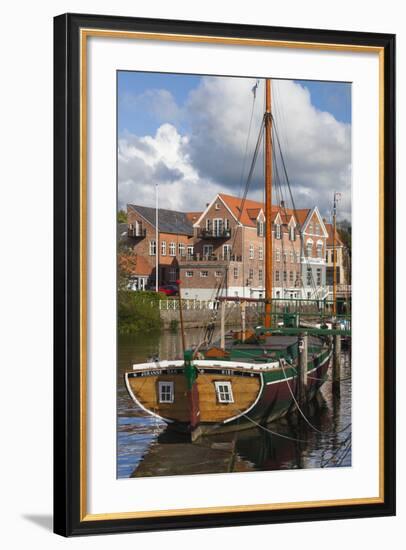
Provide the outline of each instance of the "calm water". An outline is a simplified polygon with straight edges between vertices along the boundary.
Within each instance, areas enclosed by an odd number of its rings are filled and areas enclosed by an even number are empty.
[[[273,470],[299,468],[340,467],[351,466],[351,365],[349,352],[342,351],[342,380],[339,398],[333,396],[331,381],[325,382],[317,399],[313,400],[312,405],[307,417],[312,427],[297,415],[291,415],[266,426],[266,429],[256,428],[239,432],[203,438],[201,444],[207,452],[207,447],[219,448],[232,440],[239,461],[247,470]],[[187,459],[184,443],[177,447],[173,436],[168,436],[165,430],[165,424],[139,410],[128,395],[123,380],[124,372],[130,369],[133,363],[144,362],[155,356],[172,359],[181,357],[181,342],[179,333],[163,332],[159,334],[143,335],[120,335],[118,341],[118,374],[117,378],[118,396],[117,426],[118,438],[117,476],[122,479],[134,475],[142,462],[144,467],[148,462],[151,449],[155,452],[159,449],[165,457],[165,451],[157,447],[170,443],[170,461],[166,460],[165,471],[151,470],[146,475],[169,475],[177,472],[176,465]],[[187,346],[197,342],[201,336],[201,331],[193,329],[186,331]],[[201,462],[194,471],[192,462],[189,466],[188,473],[202,473]],[[192,458],[195,449],[190,448]]]

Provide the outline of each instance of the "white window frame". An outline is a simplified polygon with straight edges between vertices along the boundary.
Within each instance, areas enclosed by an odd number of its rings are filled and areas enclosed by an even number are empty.
[[[162,256],[166,256],[167,252],[166,241],[161,241],[161,254]]]
[[[224,229],[227,231],[231,230],[230,229],[230,220],[227,218],[225,218],[224,221]]]
[[[281,257],[280,254],[280,249],[276,249],[276,261],[279,262],[280,262]]]
[[[222,277],[223,274],[222,271],[215,271],[215,277]]]
[[[156,256],[156,240],[152,239],[154,240],[150,240],[149,245],[149,255],[152,256]]]
[[[230,260],[231,258],[232,248],[230,244],[224,244],[222,248],[223,260]]]
[[[210,256],[214,255],[213,254],[213,245],[209,244],[210,245],[205,244],[204,246],[203,244],[203,257]]]
[[[278,282],[280,281],[280,272],[281,271],[277,270],[275,272],[275,281]]]
[[[201,271],[200,272],[200,277],[205,278],[209,277],[208,276],[208,270],[203,270]]]
[[[254,279],[254,271],[251,267],[249,270],[249,279],[252,280]]]
[[[234,267],[233,270],[233,275],[234,279],[238,279],[239,273],[238,267]]]
[[[218,402],[223,404],[234,403],[233,391],[232,390],[232,385],[230,381],[215,381],[215,387],[217,399]],[[227,388],[225,391],[221,388]]]
[[[178,243],[178,253],[180,257],[184,257],[186,254],[186,248],[184,243]]]
[[[275,235],[276,239],[280,240],[281,238],[281,228],[280,224],[276,224],[276,226]]]
[[[316,244],[316,252],[317,258],[323,258],[323,243],[320,239]]]
[[[187,256],[188,256],[192,257],[194,254],[194,246],[192,245],[188,245],[187,248]]]
[[[174,401],[174,382],[170,381],[159,381],[158,384],[158,393],[159,403],[173,403]],[[163,395],[162,391],[164,387],[168,387],[169,389],[169,397],[164,399],[162,399]]]
[[[193,271],[189,270],[191,271],[186,271],[185,274],[186,277],[189,278],[193,277]]]
[[[254,259],[254,244],[252,243],[250,243],[249,248],[249,259]]]
[[[224,232],[224,220],[221,218],[214,218],[213,221],[213,236],[222,236]]]
[[[295,229],[293,225],[291,225],[290,228],[290,234],[289,236],[291,241],[295,241]]]
[[[174,242],[170,242],[169,247],[169,256],[174,257],[176,257],[176,243]]]
[[[259,237],[263,237],[264,235],[264,221],[260,220],[258,222],[258,235]]]
[[[261,245],[259,245],[259,250],[258,248],[259,254],[259,260],[263,260],[264,259],[264,255],[263,251],[264,253],[263,246]]]

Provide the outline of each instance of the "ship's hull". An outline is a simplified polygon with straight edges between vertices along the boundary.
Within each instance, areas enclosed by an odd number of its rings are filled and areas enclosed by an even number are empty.
[[[298,378],[297,369],[293,362],[289,363],[279,361],[262,365],[232,361],[202,360],[193,362],[197,377],[190,388],[184,375],[184,361],[163,362],[159,364],[134,365],[133,371],[125,374],[125,382],[130,395],[136,404],[146,412],[167,423],[169,429],[189,434],[195,439],[200,435],[212,433],[229,432],[251,428],[257,424],[264,425],[285,415],[297,407],[298,391]],[[330,347],[324,347],[308,361],[306,391],[307,399],[312,400],[325,379],[332,354]],[[225,403],[219,402],[218,385],[228,385],[233,399]],[[172,399],[164,403],[160,402],[160,389],[163,384],[173,388]]]

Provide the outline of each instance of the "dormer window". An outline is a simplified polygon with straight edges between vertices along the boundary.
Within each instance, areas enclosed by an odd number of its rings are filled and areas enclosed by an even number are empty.
[[[276,224],[276,239],[281,239],[281,228],[280,224]]]

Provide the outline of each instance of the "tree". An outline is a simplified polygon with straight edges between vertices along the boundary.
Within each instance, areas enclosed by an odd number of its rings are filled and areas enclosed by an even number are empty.
[[[132,278],[136,275],[137,261],[137,256],[133,249],[121,243],[118,248],[117,260],[118,270],[118,289],[128,289]]]
[[[118,223],[127,223],[127,213],[122,209],[120,209],[117,214],[117,219]]]

